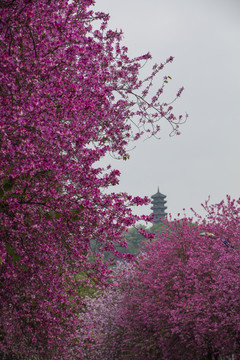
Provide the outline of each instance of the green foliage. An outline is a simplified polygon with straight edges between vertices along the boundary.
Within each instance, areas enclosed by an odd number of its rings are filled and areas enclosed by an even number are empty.
[[[163,222],[158,224],[154,224],[150,227],[148,228],[144,225],[140,224],[135,227],[131,227],[128,232],[124,234],[124,239],[126,240],[127,244],[127,248],[119,246],[119,245],[116,246],[116,250],[123,254],[128,254],[137,255],[145,246],[145,240],[148,241],[145,238],[139,231],[140,228],[144,229],[148,234],[153,233],[155,233],[157,238],[166,228],[166,226]],[[107,252],[106,252],[104,257],[106,261],[107,260],[113,255]],[[93,245],[96,251],[96,246]]]
[[[148,229],[147,230],[148,233],[155,233],[156,235],[156,237],[162,233],[167,227],[167,225],[163,223],[161,223],[155,224],[157,223],[154,224]]]
[[[90,297],[88,298],[94,297],[94,295],[98,289],[96,286],[96,285],[98,281],[97,279],[90,276],[88,275],[86,271],[82,271],[77,275],[75,277],[76,281],[78,284],[77,291],[79,295],[83,298]]]
[[[142,224],[140,224],[134,227],[129,228],[129,231],[124,234],[123,238],[127,243],[127,247],[123,247],[119,245],[115,245],[115,249],[122,254],[128,254],[137,255],[141,250],[145,248],[145,241],[150,241],[145,239],[145,238],[139,231],[142,227],[148,234],[152,233],[156,233],[156,238],[160,236],[161,233],[165,230],[167,226],[163,222],[158,224],[153,224],[152,226],[148,227]],[[95,256],[99,252],[100,245],[96,240],[91,240],[91,250]],[[117,259],[112,253],[106,251],[104,254],[104,261],[108,261],[111,257]],[[154,239],[151,241],[155,241]]]
[[[163,222],[158,224],[154,224],[150,227],[148,228],[144,225],[139,225],[136,227],[130,228],[129,232],[125,234],[125,238],[128,244],[128,248],[126,249],[125,249],[127,253],[136,254],[142,249],[143,249],[145,245],[144,244],[145,239],[143,235],[138,231],[141,228],[145,230],[148,234],[152,233],[156,233],[156,237],[160,235],[166,228],[166,226]]]
[[[6,243],[6,251],[8,255],[10,255],[11,258],[13,263],[15,263],[20,260],[20,256],[16,251],[10,244]]]
[[[120,248],[119,250],[120,252],[129,253],[134,255],[137,254],[144,245],[143,243],[144,239],[145,239],[143,235],[139,233],[138,229],[141,228],[145,229],[147,232],[147,230],[146,226],[142,225],[138,225],[138,226],[130,228],[128,233],[125,233],[125,239],[128,245],[128,246],[125,250],[125,247],[122,252]]]

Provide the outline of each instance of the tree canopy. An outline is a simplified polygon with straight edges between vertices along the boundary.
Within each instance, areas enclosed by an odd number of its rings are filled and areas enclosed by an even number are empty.
[[[140,79],[139,72],[144,62],[152,57],[148,54],[132,59],[128,57],[127,48],[121,45],[122,33],[108,29],[108,15],[100,12],[95,13],[90,6],[94,4],[91,0],[14,0],[0,2],[0,50],[1,54],[0,71],[0,139],[1,157],[0,180],[1,241],[0,250],[1,273],[0,286],[1,301],[0,354],[12,358],[66,359],[81,358],[81,344],[78,337],[79,315],[84,302],[80,289],[85,286],[106,286],[109,273],[107,264],[102,262],[102,254],[107,250],[117,256],[121,255],[115,248],[115,244],[125,245],[123,233],[140,218],[132,214],[131,206],[149,203],[147,198],[133,197],[127,194],[106,194],[105,189],[119,182],[119,170],[97,167],[97,161],[108,153],[125,160],[129,157],[128,144],[142,136],[157,135],[160,129],[159,120],[164,119],[168,121],[173,132],[177,133],[183,118],[174,116],[172,104],[160,101],[167,80],[165,78],[156,93],[149,96],[154,77],[174,58],[168,58],[165,63],[153,66],[152,72],[147,79]],[[100,253],[93,256],[91,249],[91,240],[98,241]],[[175,97],[179,97],[183,89],[180,89]],[[132,257],[125,253],[124,258]]]
[[[208,215],[206,219],[202,219],[197,222],[188,218],[172,221],[156,241],[146,246],[146,250],[141,253],[131,265],[122,265],[122,272],[117,269],[116,278],[118,285],[115,291],[107,291],[89,303],[89,307],[85,317],[94,339],[93,347],[87,348],[90,358],[119,359],[157,360],[162,359],[177,360],[185,359],[200,360],[226,358],[234,353],[234,359],[240,359],[239,327],[240,319],[239,285],[240,281],[239,241],[240,237],[240,199],[235,201],[228,198],[227,202],[208,207]],[[106,317],[101,316],[106,308]],[[111,308],[111,316],[107,313]]]

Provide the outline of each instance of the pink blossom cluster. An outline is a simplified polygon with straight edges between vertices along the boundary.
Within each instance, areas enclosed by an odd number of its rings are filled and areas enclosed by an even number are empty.
[[[239,290],[240,278],[240,200],[232,200],[228,197],[227,202],[205,207],[208,213],[205,219],[200,219],[196,222],[189,218],[165,222],[168,226],[156,241],[147,245],[146,251],[142,252],[131,266],[128,274],[127,268],[119,280],[117,289],[103,295],[95,300],[100,308],[91,305],[91,314],[89,322],[94,323],[94,339],[100,337],[100,341],[95,341],[91,349],[93,358],[96,354],[101,355],[104,348],[104,359],[124,359],[152,360],[156,359],[175,360],[189,359],[194,360],[217,359],[240,358],[240,294]],[[109,321],[109,310],[112,314]],[[117,352],[113,355],[114,348]]]
[[[139,71],[143,61],[150,59],[149,53],[134,59],[128,58],[127,49],[121,45],[121,32],[108,30],[108,15],[91,11],[92,0],[14,0],[0,2],[0,48],[1,52],[0,71],[0,140],[1,156],[0,179],[0,230],[1,234],[0,255],[0,291],[1,303],[0,355],[10,358],[67,359],[72,358],[81,359],[81,344],[78,337],[79,319],[78,314],[84,304],[82,293],[86,287],[106,286],[109,273],[107,264],[102,262],[102,252],[107,249],[117,255],[114,244],[122,244],[123,232],[140,218],[132,214],[131,206],[147,204],[149,199],[132,198],[125,194],[106,194],[105,189],[119,182],[119,171],[97,166],[97,161],[109,153],[121,158],[128,159],[128,143],[144,133],[157,134],[159,127],[159,120],[166,118],[175,132],[178,120],[169,116],[168,106],[160,103],[160,91],[153,101],[147,99],[150,84],[161,69],[156,67],[148,79],[140,80]],[[99,243],[99,254],[93,256],[90,244],[91,239]]]
[[[78,316],[84,325],[79,328],[79,336],[83,345],[84,343],[83,350],[84,359],[107,359],[121,359],[122,349],[123,333],[124,329],[122,325],[121,310],[125,294],[125,290],[121,285],[129,279],[133,278],[135,269],[133,264],[128,262],[118,262],[112,275],[111,286],[104,291],[100,291],[92,298],[87,299],[85,310]]]

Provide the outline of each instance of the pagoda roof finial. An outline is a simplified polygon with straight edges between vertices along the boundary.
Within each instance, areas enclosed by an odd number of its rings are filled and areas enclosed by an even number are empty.
[[[159,189],[159,185],[158,188],[158,192],[157,190],[158,194],[160,192]]]

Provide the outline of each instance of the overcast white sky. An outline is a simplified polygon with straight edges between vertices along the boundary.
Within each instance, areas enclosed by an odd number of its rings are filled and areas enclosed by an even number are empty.
[[[168,56],[175,56],[174,62],[168,65],[166,71],[173,79],[170,84],[169,91],[172,95],[167,100],[174,96],[180,86],[185,86],[185,91],[175,105],[178,113],[189,113],[189,118],[186,124],[181,127],[181,136],[169,137],[170,129],[163,125],[162,140],[151,139],[144,142],[139,142],[137,148],[131,152],[131,158],[127,161],[112,161],[113,166],[121,171],[120,185],[112,190],[127,192],[132,195],[149,196],[156,193],[158,185],[161,192],[167,196],[168,211],[174,215],[186,208],[188,214],[191,207],[202,214],[201,205],[210,195],[212,203],[221,201],[228,194],[235,198],[240,198],[240,50],[240,0],[96,0],[95,10],[107,12],[111,15],[110,25],[112,29],[122,29],[124,33],[124,43],[129,49],[129,54],[133,57],[150,51],[153,57],[153,62],[163,62]],[[149,206],[141,209],[140,213],[150,214],[151,210]]]

